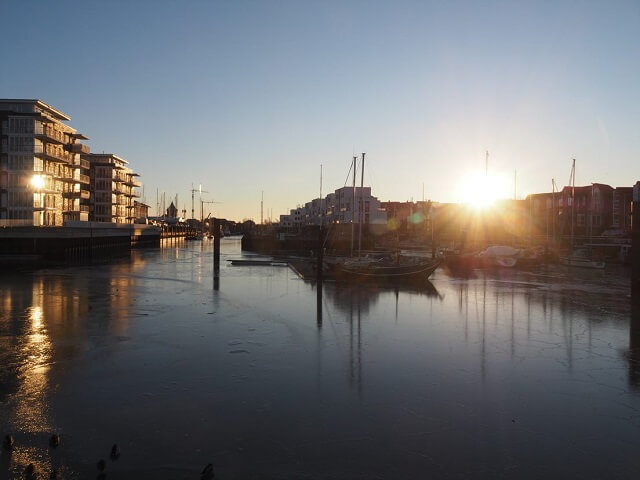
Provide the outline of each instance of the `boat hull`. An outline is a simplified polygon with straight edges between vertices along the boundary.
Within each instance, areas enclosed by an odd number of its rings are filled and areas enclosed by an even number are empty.
[[[374,281],[385,281],[389,282],[397,281],[427,279],[439,266],[439,262],[422,262],[409,265],[377,265],[351,266],[343,264],[336,265],[333,270],[336,279],[343,280]]]
[[[563,265],[573,267],[587,268],[596,269],[605,269],[605,262],[586,259],[573,258],[567,257],[562,257],[559,262]]]

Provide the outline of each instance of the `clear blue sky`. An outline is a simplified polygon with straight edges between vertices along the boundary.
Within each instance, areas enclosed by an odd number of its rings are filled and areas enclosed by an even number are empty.
[[[485,149],[490,151],[490,170],[510,182],[517,168],[519,196],[536,191],[549,191],[552,176],[564,185],[569,177],[572,156],[577,159],[577,183],[597,181],[617,186],[633,184],[640,176],[640,3],[636,1],[463,2],[301,1],[53,1],[5,0],[0,5],[2,32],[0,97],[39,98],[72,116],[71,125],[89,136],[93,152],[111,151],[124,157],[141,173],[148,203],[155,207],[155,189],[179,196],[180,208],[187,205],[192,182],[211,192],[203,197],[220,201],[216,213],[231,219],[260,218],[260,192],[264,190],[265,212],[273,208],[274,216],[318,195],[319,165],[324,164],[324,192],[343,186],[353,152],[367,151],[366,181],[381,200],[420,199],[424,182],[426,198],[455,202],[457,178],[470,170],[483,168]]]

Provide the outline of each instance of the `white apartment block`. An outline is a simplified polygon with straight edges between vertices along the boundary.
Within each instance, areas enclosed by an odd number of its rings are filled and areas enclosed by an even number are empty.
[[[136,216],[136,204],[135,199],[140,196],[136,189],[142,185],[136,180],[137,174],[130,169],[126,160],[114,154],[91,154],[83,155],[83,160],[88,161],[90,166],[91,190],[91,203],[90,220],[97,222],[128,223],[134,223]]]
[[[306,203],[303,207],[292,209],[289,214],[280,216],[280,226],[293,227],[305,225],[319,225],[321,221],[325,224],[334,223],[359,223],[362,214],[362,225],[386,225],[387,219],[386,211],[381,207],[378,199],[371,195],[371,187],[355,187],[355,196],[353,187],[343,187],[330,194],[323,199],[318,198]]]
[[[89,200],[89,177],[81,170],[80,153],[89,153],[89,148],[77,140],[88,139],[66,124],[71,118],[38,99],[0,99],[0,225],[53,226],[62,226],[67,221],[88,221],[88,207],[81,205],[81,200]]]

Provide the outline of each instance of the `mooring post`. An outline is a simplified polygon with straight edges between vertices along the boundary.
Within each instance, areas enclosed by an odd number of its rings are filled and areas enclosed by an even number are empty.
[[[316,274],[317,281],[316,285],[317,297],[317,327],[320,328],[322,327],[322,301],[323,293],[322,295],[323,281],[323,270],[324,230],[322,226],[320,226],[319,231],[317,254]]]
[[[632,217],[632,236],[631,259],[632,269],[631,290],[631,296],[634,303],[640,304],[640,181],[637,181],[633,188]]]
[[[218,218],[214,218],[213,223],[214,245],[214,255],[213,259],[214,267],[214,290],[219,290],[219,281],[220,259],[220,236],[221,232],[220,221]]]
[[[324,230],[321,226],[319,229],[318,245],[317,252],[317,259],[316,257],[317,263],[316,267],[317,279],[318,283],[321,283],[323,279],[323,230]]]

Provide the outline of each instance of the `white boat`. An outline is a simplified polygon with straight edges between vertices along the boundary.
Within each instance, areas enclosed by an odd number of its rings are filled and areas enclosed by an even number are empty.
[[[521,251],[510,246],[497,245],[488,247],[484,251],[479,253],[478,256],[485,266],[494,267],[499,267],[512,268],[516,266],[520,252]]]

